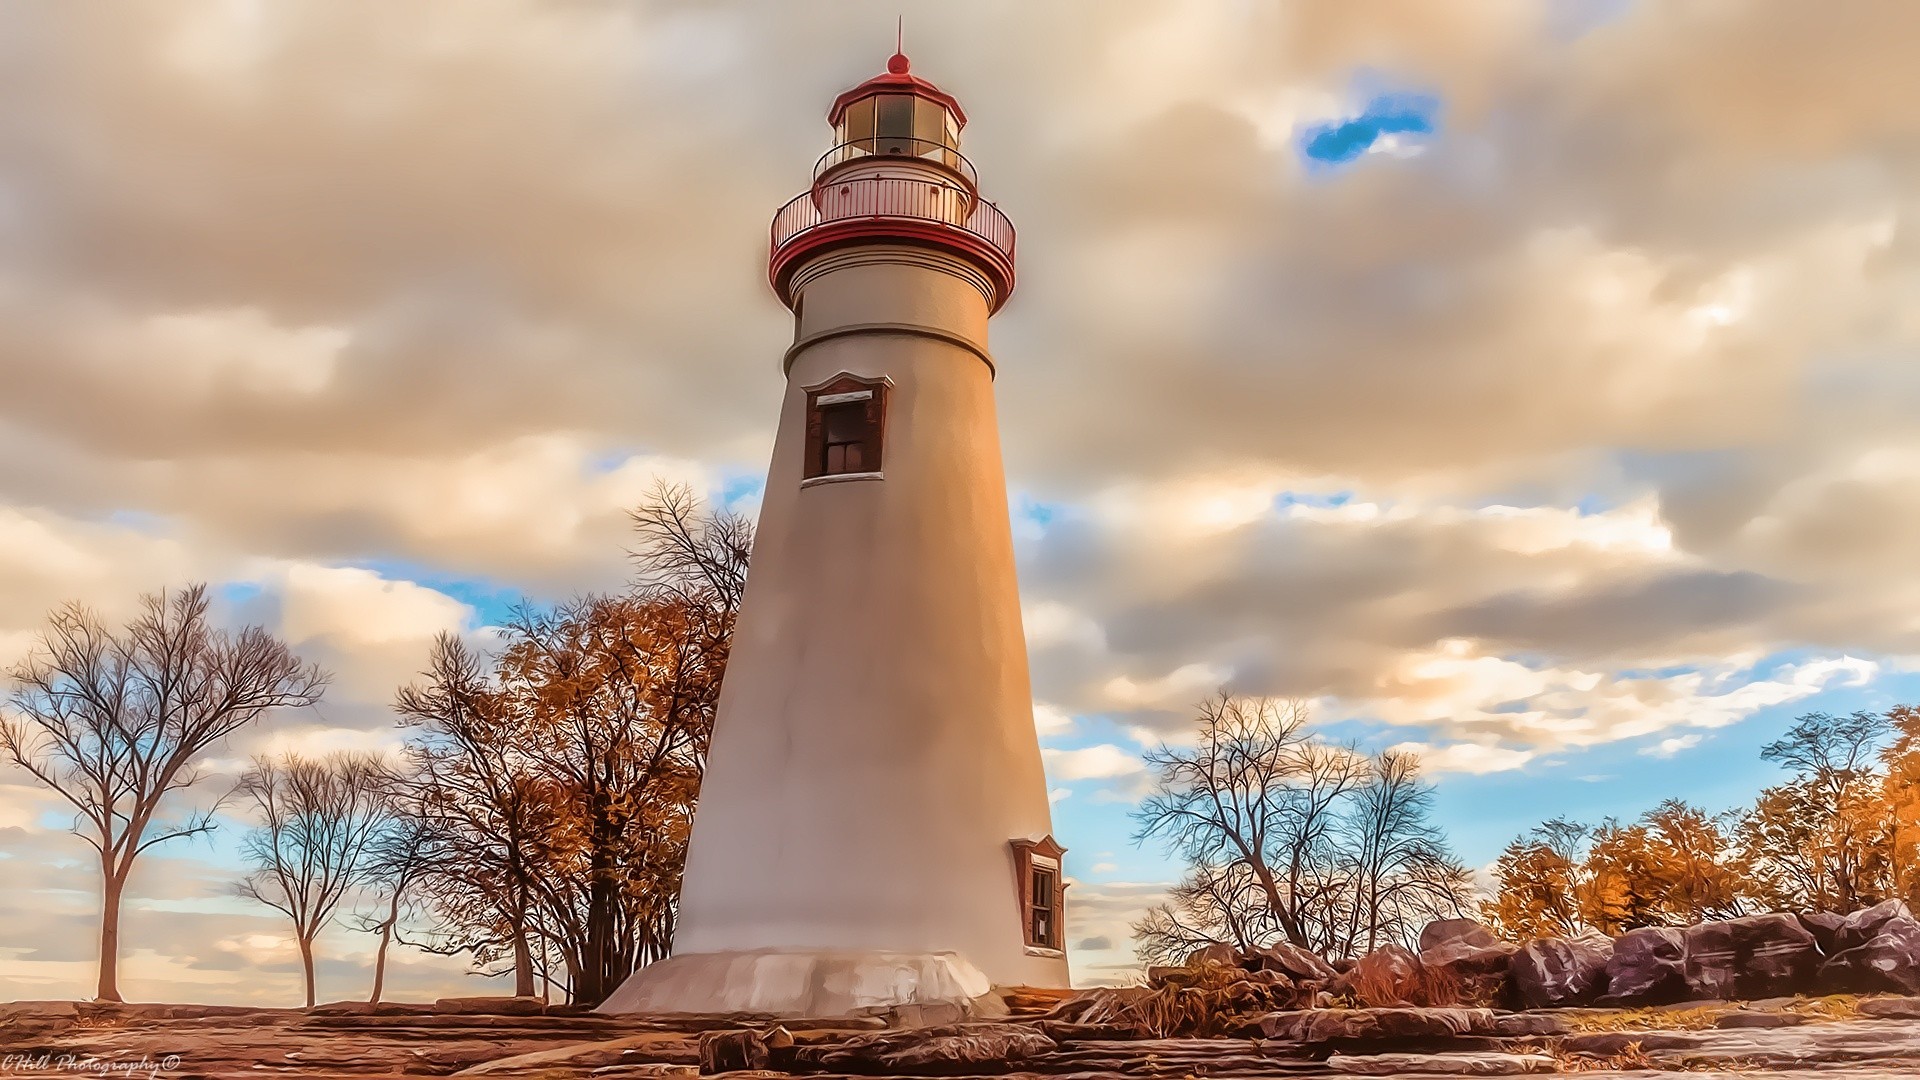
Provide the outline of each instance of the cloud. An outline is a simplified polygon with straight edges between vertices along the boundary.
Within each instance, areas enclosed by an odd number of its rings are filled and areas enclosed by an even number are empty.
[[[1138,755],[1111,744],[1101,744],[1078,749],[1043,748],[1042,754],[1049,773],[1057,779],[1071,781],[1114,778],[1131,776],[1144,771],[1144,764]]]
[[[1641,750],[1640,754],[1660,758],[1670,758],[1682,752],[1698,746],[1706,737],[1696,733],[1665,738],[1652,745]]]

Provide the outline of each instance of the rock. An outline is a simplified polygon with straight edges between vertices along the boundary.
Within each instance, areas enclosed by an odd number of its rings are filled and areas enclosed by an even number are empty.
[[[1832,956],[1818,970],[1818,983],[1827,992],[1864,992],[1891,991],[1909,993],[1920,992],[1920,924],[1908,916],[1895,916],[1879,924],[1880,933],[1866,942]]]
[[[1823,954],[1830,955],[1839,951],[1835,946],[1838,934],[1845,921],[1845,916],[1829,912],[1814,912],[1795,915],[1799,922],[1814,937],[1817,946]]]
[[[1607,988],[1601,1004],[1655,1005],[1681,1001],[1689,996],[1685,959],[1686,935],[1679,929],[1664,927],[1647,927],[1630,931],[1615,940],[1613,951],[1606,968]]]
[[[543,1014],[546,1007],[544,1002],[537,998],[506,996],[487,997],[452,997],[439,999],[434,1002],[433,1011],[438,1014],[451,1015],[533,1016]]]
[[[1561,1044],[1566,1050],[1601,1058],[1610,1058],[1619,1055],[1632,1044],[1645,1051],[1682,1050],[1698,1047],[1704,1040],[1695,1034],[1639,1031],[1617,1031],[1568,1035]]]
[[[70,1000],[22,1000],[10,1002],[0,1002],[0,1019],[31,1018],[39,1020],[66,1019],[76,1019],[80,1011],[78,1003]]]
[[[1497,1026],[1494,1013],[1488,1009],[1434,1008],[1368,1008],[1294,1011],[1267,1014],[1258,1022],[1261,1035],[1266,1038],[1309,1045],[1336,1042],[1378,1042],[1496,1034]]]
[[[928,1075],[944,1073],[975,1073],[1016,1063],[1057,1048],[1053,1040],[1032,1026],[1006,1023],[956,1024],[912,1031],[892,1031],[856,1036],[818,1055],[804,1054],[798,1060],[826,1070],[881,1075]]]
[[[1476,1053],[1390,1054],[1355,1056],[1333,1055],[1324,1063],[1329,1070],[1337,1073],[1368,1076],[1437,1075],[1472,1076],[1496,1076],[1554,1072],[1554,1059],[1548,1056],[1487,1052]]]
[[[1685,972],[1690,993],[1699,998],[1750,999],[1802,992],[1810,987],[1821,960],[1814,937],[1793,916],[1773,914],[1700,924],[1685,930]]]
[[[1282,973],[1297,983],[1307,981],[1332,981],[1338,974],[1334,967],[1317,954],[1290,943],[1282,942],[1252,950],[1244,957],[1244,964],[1250,969]]]
[[[1606,989],[1608,965],[1612,951],[1610,940],[1603,946],[1594,939],[1544,938],[1530,941],[1515,953],[1510,964],[1511,989],[1516,1003],[1524,1008],[1552,1008],[1581,1005],[1591,1001]]]
[[[1358,959],[1353,968],[1341,977],[1338,987],[1346,989],[1359,1004],[1370,1007],[1385,1007],[1427,1004],[1421,962],[1413,953],[1399,945],[1388,945]]]
[[[1188,968],[1197,968],[1209,966],[1228,967],[1239,966],[1239,954],[1233,946],[1223,943],[1214,943],[1192,951],[1185,958],[1181,966]]]
[[[1715,1019],[1713,1026],[1718,1029],[1763,1029],[1796,1026],[1805,1022],[1807,1018],[1801,1014],[1778,1012],[1735,1011],[1721,1016]]]
[[[617,1066],[626,1070],[645,1070],[655,1076],[697,1076],[700,1056],[697,1044],[669,1033],[655,1032],[618,1038],[577,1043],[495,1059],[460,1070],[458,1074],[463,1076],[521,1072],[567,1066],[577,1070],[599,1070]],[[641,1075],[633,1071],[627,1075]]]
[[[1534,1036],[1558,1036],[1567,1034],[1571,1028],[1563,1016],[1542,1012],[1524,1012],[1520,1013],[1493,1013],[1492,1029],[1486,1034],[1503,1038]]]
[[[698,1043],[699,1071],[708,1075],[732,1071],[767,1069],[771,1061],[770,1049],[765,1039],[756,1032],[744,1030],[707,1032],[701,1036]]]
[[[1860,1014],[1869,1017],[1887,1019],[1920,1019],[1920,998],[1906,997],[1887,997],[1870,999],[1859,1002],[1858,1007]]]
[[[1490,946],[1477,947],[1465,941],[1455,941],[1423,951],[1419,958],[1421,965],[1429,974],[1432,982],[1453,984],[1458,1004],[1485,1007],[1497,1005],[1505,999],[1510,975],[1511,959],[1520,947],[1504,942],[1497,942]]]
[[[1457,918],[1430,922],[1421,931],[1418,941],[1418,951],[1423,954],[1433,949],[1446,945],[1462,944],[1475,948],[1487,948],[1500,944],[1498,937],[1486,926],[1473,919]]]
[[[1899,920],[1912,923],[1913,917],[1905,902],[1899,899],[1891,899],[1845,916],[1835,934],[1830,952],[1836,954],[1860,947],[1879,935],[1888,922]]]

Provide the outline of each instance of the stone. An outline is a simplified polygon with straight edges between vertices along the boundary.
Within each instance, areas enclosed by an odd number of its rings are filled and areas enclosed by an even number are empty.
[[[1905,902],[1899,899],[1891,899],[1847,915],[1836,931],[1830,952],[1836,954],[1860,947],[1879,935],[1887,923],[1897,920],[1913,923],[1913,917]]]
[[[452,997],[439,999],[434,1002],[433,1011],[438,1014],[453,1015],[532,1016],[544,1014],[546,1006],[539,998],[506,996],[487,997]]]
[[[0,1002],[0,1019],[30,1018],[37,1019],[75,1019],[79,1014],[79,1004],[70,1000],[21,1000],[10,1002]]]
[[[1824,954],[1831,955],[1839,950],[1835,946],[1838,934],[1845,921],[1845,916],[1829,912],[1799,913],[1796,917],[1805,929],[1813,936],[1820,951]]]
[[[1689,996],[1685,959],[1686,935],[1682,930],[1665,927],[1646,927],[1627,932],[1616,939],[1606,969],[1607,988],[1601,1004],[1654,1005],[1681,1001]]]
[[[1832,956],[1819,968],[1818,979],[1821,988],[1829,992],[1887,992],[1920,993],[1920,924],[1908,916],[1896,916],[1879,924],[1880,933],[1866,942]]]
[[[1440,945],[1422,952],[1419,958],[1422,967],[1436,976],[1434,981],[1453,984],[1458,1004],[1485,1007],[1497,1006],[1506,999],[1512,958],[1519,950],[1518,946],[1504,942],[1496,942],[1491,946],[1477,947],[1464,940]]]
[[[1034,1026],[1006,1023],[956,1024],[913,1031],[891,1031],[856,1036],[817,1055],[803,1052],[797,1060],[824,1070],[882,1075],[925,1075],[973,1072],[1007,1066],[1055,1049],[1057,1044]]]
[[[1796,1026],[1806,1022],[1806,1017],[1800,1014],[1780,1012],[1734,1011],[1716,1018],[1713,1026],[1718,1029],[1763,1029]]]
[[[1886,997],[1869,999],[1859,1002],[1858,1009],[1863,1016],[1885,1019],[1920,1019],[1920,998],[1910,997]]]
[[[1553,1008],[1587,1004],[1606,990],[1608,965],[1612,951],[1611,942],[1602,943],[1592,939],[1541,938],[1528,942],[1513,955],[1510,964],[1511,990],[1516,1004],[1523,1008]]]
[[[1316,981],[1331,982],[1339,973],[1323,958],[1309,950],[1286,942],[1281,942],[1248,951],[1242,962],[1250,969],[1283,973],[1295,982]]]
[[[1189,952],[1181,965],[1186,968],[1215,967],[1230,967],[1239,966],[1240,960],[1237,950],[1231,945],[1224,943],[1214,943]]]
[[[1475,920],[1466,918],[1456,918],[1429,922],[1422,930],[1418,939],[1418,951],[1423,954],[1444,945],[1462,944],[1475,948],[1487,948],[1500,944],[1500,939],[1485,925]]]
[[[1376,1008],[1425,1004],[1423,972],[1419,958],[1401,945],[1388,945],[1358,959],[1351,971],[1344,973],[1337,987],[1344,989],[1361,1005]]]
[[[771,1063],[770,1049],[765,1040],[756,1032],[745,1030],[706,1032],[700,1038],[698,1044],[699,1069],[702,1074],[714,1074],[741,1070],[766,1069]]]
[[[1689,992],[1696,997],[1742,1000],[1797,993],[1809,989],[1822,960],[1814,938],[1793,916],[1772,914],[1699,924],[1685,930],[1685,969]]]
[[[1491,1030],[1486,1034],[1502,1038],[1555,1036],[1566,1035],[1571,1029],[1566,1019],[1562,1016],[1546,1012],[1522,1012],[1518,1013],[1494,1013]]]
[[[1645,1051],[1683,1050],[1701,1046],[1704,1040],[1696,1034],[1652,1031],[1616,1031],[1567,1035],[1561,1044],[1566,1050],[1601,1058],[1615,1057],[1631,1046],[1636,1046]]]
[[[1554,1059],[1548,1056],[1489,1052],[1476,1053],[1386,1054],[1357,1056],[1333,1055],[1324,1063],[1331,1072],[1353,1075],[1394,1077],[1409,1075],[1497,1076],[1554,1072]]]
[[[1260,1034],[1265,1038],[1308,1045],[1336,1042],[1378,1042],[1457,1037],[1467,1035],[1492,1035],[1496,1033],[1495,1014],[1490,1009],[1416,1008],[1410,1007],[1289,1011],[1268,1014],[1259,1021]]]

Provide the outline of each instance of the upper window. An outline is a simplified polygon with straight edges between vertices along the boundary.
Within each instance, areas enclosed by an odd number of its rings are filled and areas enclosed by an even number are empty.
[[[886,384],[883,380],[868,380],[844,374],[825,385],[809,390],[805,479],[827,476],[880,473],[883,444]]]

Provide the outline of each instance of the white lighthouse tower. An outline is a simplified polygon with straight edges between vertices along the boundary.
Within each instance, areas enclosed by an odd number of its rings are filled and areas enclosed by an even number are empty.
[[[795,315],[795,338],[781,362],[787,384],[747,588],[691,838],[673,957],[637,972],[602,1008],[611,1012],[758,1012],[832,1016],[904,1005],[965,1005],[998,985],[1066,986],[1061,848],[1051,839],[1049,805],[1035,731],[994,402],[988,322],[1014,289],[1014,228],[979,192],[975,170],[958,148],[966,118],[956,99],[910,73],[907,56],[895,53],[884,73],[839,96],[828,113],[836,144],[816,165],[813,186],[775,214],[769,270],[773,289]]]

